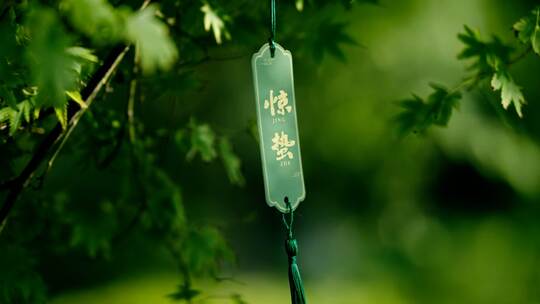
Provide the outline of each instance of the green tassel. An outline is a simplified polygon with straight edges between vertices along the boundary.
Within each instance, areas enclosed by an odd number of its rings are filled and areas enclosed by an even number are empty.
[[[289,267],[289,281],[291,293],[292,304],[306,304],[305,294],[303,285],[296,259],[298,251],[297,241],[290,238],[286,240],[286,250],[288,255]]]

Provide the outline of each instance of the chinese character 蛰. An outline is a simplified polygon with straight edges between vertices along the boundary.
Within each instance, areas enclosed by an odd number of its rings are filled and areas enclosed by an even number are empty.
[[[273,137],[272,140],[272,150],[276,152],[276,160],[281,160],[287,157],[292,160],[294,156],[293,153],[288,149],[296,144],[294,140],[290,140],[288,139],[288,135],[282,131],[281,130],[281,134],[280,134],[276,132]]]

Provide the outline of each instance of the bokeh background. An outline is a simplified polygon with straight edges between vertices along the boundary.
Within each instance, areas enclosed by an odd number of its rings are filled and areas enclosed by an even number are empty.
[[[480,30],[486,39],[495,33],[505,41],[514,41],[511,25],[533,8],[535,1],[471,0],[383,0],[377,5],[361,4],[348,11],[338,7],[326,12],[329,19],[347,22],[347,31],[359,44],[344,47],[346,62],[327,55],[317,64],[295,49],[294,34],[280,41],[280,33],[286,33],[289,22],[304,22],[302,13],[278,13],[278,42],[293,52],[298,114],[307,197],[296,212],[295,229],[300,248],[299,261],[309,303],[366,303],[389,304],[416,303],[540,303],[540,224],[538,220],[540,197],[540,58],[531,55],[511,68],[528,101],[523,119],[518,120],[512,109],[500,115],[499,96],[486,85],[466,93],[446,128],[432,128],[425,134],[398,138],[393,118],[400,110],[396,102],[413,94],[428,95],[430,81],[453,87],[466,75],[466,64],[456,58],[463,46],[457,38],[465,24]],[[170,125],[187,120],[182,112],[171,111],[171,105],[191,110],[199,119],[228,135],[241,159],[245,185],[241,187],[230,185],[219,163],[185,162],[185,155],[176,155],[165,146],[155,156],[167,166],[175,183],[181,184],[186,212],[192,222],[212,223],[220,228],[236,255],[236,262],[224,265],[223,280],[196,280],[195,286],[205,290],[206,303],[228,303],[224,296],[238,292],[247,303],[264,304],[288,303],[290,299],[284,246],[285,233],[279,212],[266,206],[257,140],[245,128],[254,122],[255,114],[250,58],[267,37],[236,48],[234,30],[231,41],[220,51],[223,55],[240,54],[236,59],[206,62],[195,70],[202,88],[192,93],[144,103],[139,112],[149,124]],[[177,268],[169,256],[150,237],[132,233],[108,259],[93,259],[77,256],[49,258],[49,264],[42,267],[53,296],[51,303],[171,303],[167,296],[178,284]],[[115,169],[97,170],[73,161],[69,153],[62,153],[45,184],[49,192],[70,192],[70,199],[96,200],[117,187]],[[82,128],[72,137],[85,136]]]

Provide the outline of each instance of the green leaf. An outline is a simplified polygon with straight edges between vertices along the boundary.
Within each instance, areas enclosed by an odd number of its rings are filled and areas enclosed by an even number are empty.
[[[234,152],[231,144],[227,137],[222,137],[219,141],[218,147],[221,158],[229,179],[231,183],[240,186],[244,185],[245,181],[241,171],[241,162],[238,156]]]
[[[180,233],[186,231],[186,219],[181,192],[178,186],[161,170],[154,170],[146,177],[147,183],[146,187],[151,194],[147,202],[143,202],[147,207],[142,221],[145,226],[150,229],[161,234],[173,232]]]
[[[305,43],[307,48],[311,49],[314,60],[320,63],[323,59],[325,54],[327,53],[344,62],[346,61],[346,57],[342,49],[342,45],[359,45],[346,31],[347,24],[342,22],[334,22],[330,20],[323,20],[316,30],[308,32]]]
[[[65,105],[54,107],[54,109],[55,113],[58,120],[61,124],[63,129],[67,129],[68,122],[67,111],[67,104],[63,104]]]
[[[116,232],[118,225],[116,218],[116,213],[113,203],[107,200],[105,200],[99,203],[91,205],[88,210],[84,209],[80,210],[76,210],[73,214],[72,228],[69,241],[69,245],[74,248],[80,248],[91,257],[94,258],[100,255],[106,258],[110,258],[111,245],[111,241]]]
[[[92,50],[86,48],[75,46],[74,47],[70,47],[65,51],[69,54],[77,58],[88,61],[88,62],[97,63],[98,61],[98,57],[94,54]]]
[[[502,71],[499,71],[493,75],[491,82],[492,87],[495,91],[500,90],[501,92],[501,102],[504,109],[508,109],[509,105],[513,104],[519,117],[521,118],[523,117],[522,110],[522,105],[526,104],[526,102],[520,88],[514,81],[510,75],[506,72]]]
[[[539,26],[540,18],[540,7],[537,7],[532,11],[530,15],[523,18],[516,22],[513,26],[513,28],[517,35],[520,41],[525,44],[529,44],[533,47],[534,52],[540,55],[540,24]]]
[[[11,111],[13,111],[13,109],[9,107],[5,107],[5,108],[0,109],[0,123],[2,123],[9,122],[11,114]]]
[[[230,19],[227,15],[221,15],[215,10],[207,3],[206,3],[201,7],[201,11],[204,15],[203,22],[205,31],[210,32],[208,31],[212,30],[215,40],[217,44],[222,44],[222,35],[227,39],[231,39],[230,34],[226,28],[225,21]]]
[[[403,136],[411,132],[418,133],[424,133],[431,125],[446,126],[450,119],[453,109],[458,107],[461,96],[461,92],[453,92],[440,85],[430,84],[434,90],[425,101],[414,94],[412,98],[400,102],[399,104],[403,111],[394,118],[398,126],[400,135]]]
[[[8,105],[12,107],[15,107],[17,103],[16,97],[15,96],[12,90],[5,85],[1,86],[0,87],[0,102],[3,102]]]
[[[182,253],[184,258],[192,273],[198,275],[208,274],[214,276],[216,276],[223,261],[234,261],[234,255],[220,231],[213,227],[207,226],[191,230],[187,236],[182,248]]]
[[[9,135],[12,136],[18,131],[24,119],[28,124],[31,120],[31,113],[33,108],[32,104],[29,100],[25,100],[17,104],[15,108],[11,107],[6,107],[0,110],[0,123],[8,122],[9,126]]]
[[[0,303],[37,304],[46,303],[46,288],[42,279],[35,270],[36,263],[35,256],[20,246],[13,244],[7,244],[3,242],[0,252]]]
[[[31,68],[35,83],[38,87],[38,92],[35,101],[37,107],[45,106],[49,106],[61,108],[66,105],[67,99],[64,91],[72,90],[75,88],[78,75],[73,69],[76,60],[66,52],[71,42],[71,40],[64,31],[62,25],[53,9],[41,8],[32,13],[28,24],[32,36],[28,50],[29,59],[36,63],[31,65]]]
[[[474,62],[469,68],[475,71],[479,79],[483,79],[485,76],[492,75],[491,80],[491,84],[494,90],[501,90],[501,102],[505,110],[511,104],[513,104],[519,116],[522,117],[522,106],[525,102],[520,87],[516,85],[512,78],[506,70],[511,62],[510,58],[511,48],[503,43],[495,36],[492,41],[487,42],[482,40],[478,32],[471,29],[465,25],[465,33],[459,34],[458,37],[465,45],[464,50],[459,54],[458,58],[463,59],[470,59]],[[531,39],[529,35],[534,35],[535,27],[530,18],[528,19],[523,19],[514,25],[514,29],[519,31],[518,39],[522,40]]]
[[[23,116],[23,112],[21,111],[14,111],[10,117],[9,123],[10,125],[10,130],[9,132],[10,136],[13,136],[21,126]]]
[[[18,106],[19,110],[22,114],[26,123],[30,123],[31,119],[32,107],[33,109],[32,103],[28,100],[26,100],[18,104]]]
[[[33,116],[32,114],[33,118],[33,119],[37,119],[39,118],[41,109],[36,107],[35,109],[34,107]]]
[[[9,126],[9,132],[10,136],[14,136],[13,135],[18,129],[20,125],[20,116],[18,113],[18,111],[10,107],[5,107],[7,108],[0,109],[0,122],[4,123],[7,122]]]
[[[150,5],[146,9],[133,13],[128,9],[116,9],[105,0],[64,0],[61,5],[73,26],[99,43],[116,43],[123,40],[136,44],[140,50],[141,58],[141,65],[144,73],[149,73],[159,70],[166,70],[171,68],[178,56],[177,49],[169,34],[167,25],[157,18],[158,10],[157,5]],[[98,60],[90,52],[78,49],[76,54],[90,60]]]
[[[126,23],[127,39],[136,44],[140,51],[142,68],[144,73],[151,73],[158,69],[165,70],[170,69],[178,57],[178,53],[175,45],[169,34],[167,26],[156,17],[157,11],[157,5],[151,5],[142,11],[136,13],[128,18]]]
[[[87,105],[83,99],[79,91],[66,91],[67,96],[68,96],[74,101],[82,108],[87,108]]]
[[[498,38],[494,36],[492,41],[484,41],[481,37],[479,32],[470,28],[465,25],[465,33],[458,34],[458,38],[465,46],[458,56],[459,59],[470,60],[474,62],[467,68],[476,74],[481,75],[489,74],[500,68],[500,66],[507,65],[510,61],[510,56],[512,48],[506,45]]]
[[[66,52],[68,54],[74,59],[72,69],[76,74],[79,80],[81,80],[89,74],[88,72],[93,71],[92,67],[99,61],[97,56],[94,55],[92,50],[81,47],[75,46],[67,49]]]
[[[124,31],[124,19],[122,15],[117,12],[113,6],[109,4],[107,0],[62,0],[61,7],[66,14],[70,22],[75,29],[91,38],[94,41],[101,44],[106,43],[116,42],[122,39]]]
[[[187,158],[190,162],[197,154],[200,154],[202,160],[208,162],[214,160],[217,154],[215,147],[215,143],[216,137],[209,125],[205,124],[198,124],[192,119],[189,125],[191,131],[191,135],[190,139],[191,143],[191,147],[187,154]]]
[[[295,5],[295,6],[298,11],[302,11],[304,7],[304,0],[296,0]]]

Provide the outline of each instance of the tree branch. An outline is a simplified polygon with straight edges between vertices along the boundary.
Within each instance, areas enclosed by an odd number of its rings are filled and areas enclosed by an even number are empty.
[[[0,210],[0,224],[2,226],[8,215],[21,193],[28,185],[38,169],[45,162],[53,147],[55,147],[51,158],[48,162],[48,170],[53,164],[55,159],[69,137],[78,124],[82,116],[92,104],[98,94],[108,81],[113,73],[118,67],[130,47],[129,45],[114,47],[102,66],[97,70],[88,83],[81,91],[81,97],[87,103],[87,108],[69,109],[68,114],[69,121],[67,129],[64,131],[60,123],[56,125],[39,145],[31,158],[18,176],[12,182],[8,193]],[[146,8],[152,0],[144,0],[140,9]]]
[[[113,49],[105,62],[97,71],[90,80],[87,86],[81,92],[81,97],[85,100],[88,107],[69,111],[68,117],[70,117],[68,127],[65,132],[59,122],[39,145],[33,155],[19,175],[9,184],[10,188],[3,205],[0,210],[0,223],[4,222],[13,206],[23,190],[27,187],[31,179],[39,168],[41,164],[45,162],[52,148],[56,146],[52,156],[48,163],[48,168],[50,168],[56,157],[70,135],[77,125],[81,117],[91,105],[112,74],[116,69],[128,50],[130,46],[123,46]]]
[[[56,158],[77,125],[81,118],[91,105],[95,99],[95,98],[103,86],[106,84],[129,49],[129,46],[124,46],[117,50],[117,54],[112,62],[110,67],[100,79],[94,84],[91,82],[94,78],[89,82],[89,86],[85,87],[85,89],[90,87],[95,89],[89,89],[87,93],[85,90],[81,91],[81,95],[85,101],[87,107],[81,108],[76,112],[75,112],[71,118],[67,129],[62,136],[60,136],[57,140],[59,144],[53,155],[48,162],[46,173],[50,170]],[[89,98],[84,98],[87,94]]]

